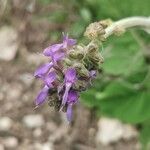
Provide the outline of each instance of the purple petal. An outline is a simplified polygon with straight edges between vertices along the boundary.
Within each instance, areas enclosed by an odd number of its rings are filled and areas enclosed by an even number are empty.
[[[63,48],[67,48],[68,46],[72,46],[76,44],[76,40],[74,39],[69,39],[68,34],[67,35],[63,34]]]
[[[51,63],[47,63],[41,66],[35,71],[34,75],[35,77],[39,77],[40,78],[44,76],[53,65],[52,61]]]
[[[53,72],[51,72],[46,76],[45,81],[45,82],[48,87],[52,87],[52,82],[54,82],[56,78],[56,74],[53,70]]]
[[[63,42],[68,40],[68,34],[63,33]]]
[[[47,95],[48,97],[48,92],[49,88],[46,86],[44,86],[44,87],[40,92],[37,97],[35,101],[35,105],[38,106],[45,102]]]
[[[50,56],[54,53],[61,49],[63,46],[62,42],[61,44],[55,44],[46,48],[43,52],[44,55],[46,56]]]
[[[71,68],[67,69],[67,70],[65,74],[65,81],[68,82],[74,83],[76,80],[76,70],[74,68]]]
[[[58,52],[52,55],[52,61],[55,63],[58,61],[62,60],[65,56],[66,55],[62,52]]]
[[[62,101],[62,102],[63,107],[66,103],[68,98],[68,94],[70,89],[72,85],[73,84],[69,82],[65,84],[65,90]]]
[[[97,74],[96,70],[91,70],[90,72],[90,76],[91,78],[95,78],[96,76],[96,72]]]
[[[76,44],[76,40],[74,39],[68,39],[68,43],[67,41],[68,45],[68,46],[72,46]]]
[[[67,119],[70,123],[72,120],[72,104],[68,105],[66,115],[67,115]]]
[[[67,102],[68,104],[72,103],[73,104],[77,102],[79,97],[77,92],[72,90],[70,90],[68,94],[68,98]]]

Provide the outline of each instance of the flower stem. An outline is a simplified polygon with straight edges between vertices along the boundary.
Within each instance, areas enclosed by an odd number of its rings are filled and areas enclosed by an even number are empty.
[[[126,29],[134,27],[141,27],[141,28],[150,30],[150,17],[143,17],[138,16],[134,17],[130,17],[122,19],[113,23],[105,29],[104,39],[105,38],[107,38],[118,30],[121,29],[125,30]]]

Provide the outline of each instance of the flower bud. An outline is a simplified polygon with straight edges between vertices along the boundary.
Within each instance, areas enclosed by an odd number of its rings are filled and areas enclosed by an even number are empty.
[[[59,111],[61,106],[61,101],[57,99],[55,102],[54,110],[55,109],[57,111]]]
[[[111,25],[112,24],[112,20],[110,19],[107,19],[99,21],[99,23],[104,29]]]
[[[96,41],[92,41],[87,47],[87,55],[89,60],[96,64],[101,63],[103,62],[103,58],[100,53],[98,49],[98,45]]]
[[[73,67],[77,70],[78,74],[82,77],[89,77],[89,72],[82,63],[74,63]]]
[[[72,59],[82,60],[84,57],[84,50],[82,46],[79,45],[78,44],[75,48],[69,51],[68,56]]]
[[[72,61],[68,58],[66,58],[65,57],[64,62],[66,66],[71,66],[72,65]]]
[[[87,54],[90,55],[97,52],[98,48],[97,44],[94,42],[90,43],[87,47]]]
[[[48,100],[48,105],[51,107],[55,106],[55,100],[50,100],[49,102]]]
[[[85,91],[87,88],[87,84],[89,83],[85,80],[77,80],[77,81],[74,86],[73,88],[80,91]]]
[[[69,51],[68,55],[70,59],[71,58],[75,59],[76,58],[76,54],[74,50],[70,50],[72,51]]]
[[[95,23],[91,23],[86,29],[86,30],[84,34],[84,36],[88,37],[90,39],[94,39],[99,38],[103,35],[105,34],[105,30],[103,25],[102,24],[98,22],[93,22]]]
[[[54,107],[58,98],[56,94],[54,93],[55,94],[51,94],[48,99],[48,104],[50,107]]]

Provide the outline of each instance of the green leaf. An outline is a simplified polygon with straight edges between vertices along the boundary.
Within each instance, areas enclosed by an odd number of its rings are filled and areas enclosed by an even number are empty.
[[[85,29],[85,23],[84,25],[80,19],[79,21],[78,21],[72,26],[70,30],[72,36],[73,35],[75,37],[79,37],[82,33],[83,35],[83,33]]]
[[[82,103],[83,101],[85,105],[89,107],[93,107],[97,105],[96,103],[97,103],[95,96],[95,91],[93,90],[89,90],[81,94]]]
[[[119,19],[124,17],[133,16],[149,16],[150,12],[149,5],[149,0],[143,0],[141,4],[141,0],[128,0],[124,1],[116,0],[98,0],[96,4],[92,7],[92,9],[95,13],[97,19],[104,17],[105,18],[110,17],[108,18]]]
[[[85,22],[89,23],[90,22],[92,18],[91,13],[89,10],[90,9],[84,8],[82,8],[80,12],[82,18],[83,18]]]
[[[143,79],[142,84],[144,84],[144,86],[148,89],[150,89],[150,65],[148,68],[147,74],[145,76],[144,81]]]
[[[126,81],[127,80],[131,83],[135,84],[139,84],[144,81],[148,73],[148,71],[146,65],[143,67],[144,68],[138,71],[133,73],[126,77]]]
[[[120,96],[124,95],[123,96],[127,94],[128,92],[128,94],[132,93],[131,94],[135,92],[135,90],[133,86],[129,83],[126,82],[122,80],[115,80],[117,81],[113,81],[107,86],[106,87],[103,92],[104,94],[105,92],[105,96],[106,98],[110,97],[114,96],[112,97],[116,96]]]
[[[143,126],[141,131],[140,132],[140,142],[141,140],[143,150],[149,150],[150,148],[150,124],[147,124]]]
[[[126,33],[128,34],[124,34],[124,36],[119,38],[120,39],[111,39],[110,42],[112,48],[108,51],[107,48],[102,53],[105,59],[105,61],[102,66],[104,73],[114,75],[120,75],[127,76],[142,69],[145,63],[144,62],[144,57],[141,50],[140,49],[139,45],[137,43],[131,35],[130,33]]]
[[[150,119],[150,108],[149,110],[150,102],[150,92],[148,91],[137,91],[129,85],[122,82],[112,82],[111,84],[107,86],[107,88],[103,91],[105,95],[105,96],[100,102],[99,100],[99,105],[101,109],[100,111],[105,115],[107,115],[111,117],[115,117],[126,122],[135,123],[139,123],[144,121],[148,119]]]
[[[38,0],[39,3],[46,5],[52,2],[52,0]]]

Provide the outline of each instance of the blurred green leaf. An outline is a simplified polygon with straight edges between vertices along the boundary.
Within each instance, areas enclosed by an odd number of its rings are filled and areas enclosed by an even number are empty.
[[[102,113],[109,116],[118,118],[126,122],[135,123],[140,123],[148,119],[150,119],[150,108],[149,110],[150,102],[150,92],[145,90],[146,91],[136,91],[133,86],[127,84],[123,82],[115,82],[115,81],[109,84],[103,92],[104,92],[106,96],[102,101],[101,100],[99,105]]]
[[[97,103],[96,98],[94,93],[96,92],[92,90],[88,90],[90,91],[87,91],[81,94],[81,98],[85,105],[89,107],[93,107],[97,105]]]
[[[148,73],[148,71],[146,65],[141,69],[142,70],[136,71],[128,76],[127,75],[126,81],[127,79],[130,83],[135,84],[139,84],[144,81]]]
[[[82,23],[80,20],[78,21],[73,25],[72,26],[70,30],[70,32],[73,36],[74,34],[74,37],[80,37],[81,33],[82,35],[85,29],[85,25],[83,24]]]
[[[65,22],[65,21],[67,18],[67,13],[65,11],[61,10],[51,13],[51,15],[47,14],[49,15],[47,16],[49,21],[54,22],[60,23]]]
[[[150,148],[150,124],[146,124],[145,126],[144,124],[140,133],[140,140],[142,144],[143,150],[149,150]]]
[[[81,16],[86,23],[89,23],[90,22],[92,18],[91,13],[87,8],[82,8],[80,12]]]
[[[105,62],[102,67],[103,67],[104,72],[108,74],[117,75],[123,75],[125,76],[137,71],[137,70],[141,70],[139,69],[143,68],[144,62],[144,57],[137,42],[134,39],[130,33],[126,33],[126,34],[118,39],[115,39],[115,41],[112,39],[109,41],[112,46],[112,47],[108,54],[106,49],[106,52],[102,52],[104,53]]]
[[[105,95],[104,100],[105,98],[107,99],[109,98],[118,96],[119,97],[123,96],[127,94],[131,94],[135,92],[136,91],[132,84],[126,82],[122,80],[116,80],[112,81],[109,85],[107,85],[103,92],[104,94],[105,92]]]
[[[150,12],[149,5],[149,0],[142,0],[144,1],[138,0],[128,0],[124,1],[116,0],[94,0],[93,4],[91,0],[86,0],[90,2],[88,4],[89,6],[87,7],[91,8],[91,10],[96,19],[101,19],[99,18],[107,19],[105,18],[117,19],[124,18],[122,17],[135,16],[133,15],[138,16],[138,15],[140,16],[144,15],[145,16],[149,16]]]
[[[45,5],[48,4],[54,0],[38,0],[40,3]]]

